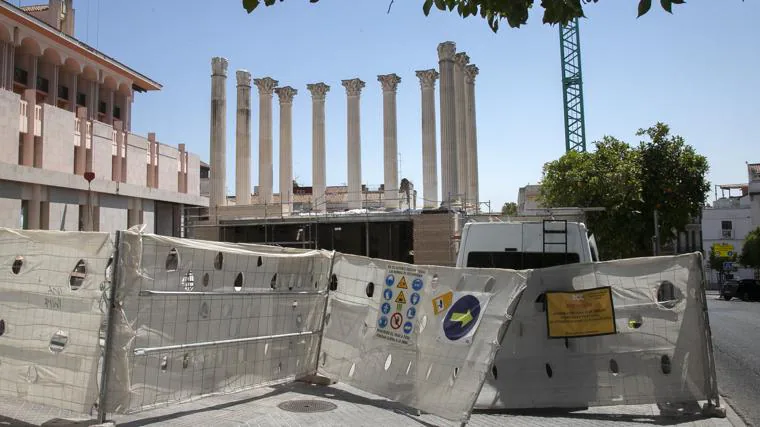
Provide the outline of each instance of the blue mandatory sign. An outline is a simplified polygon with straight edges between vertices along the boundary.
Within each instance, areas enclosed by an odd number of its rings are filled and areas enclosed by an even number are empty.
[[[412,322],[407,321],[403,326],[403,329],[404,333],[408,335],[409,334],[411,333],[413,329],[413,325]]]
[[[414,319],[414,318],[416,315],[416,308],[414,307],[410,307],[407,311],[407,317],[409,320]]]
[[[393,295],[393,293],[391,289],[385,289],[383,294],[385,299],[388,300],[392,299]]]
[[[423,281],[419,278],[417,278],[412,282],[412,286],[413,290],[418,291],[420,291],[423,287]]]
[[[387,314],[390,312],[391,308],[390,304],[386,302],[381,306],[381,309],[383,314]]]
[[[378,320],[378,324],[379,328],[384,328],[387,326],[388,322],[388,318],[385,316],[381,316]]]
[[[467,335],[477,323],[481,310],[480,301],[475,297],[471,295],[465,295],[455,302],[448,311],[444,319],[443,326],[443,330],[446,336],[450,340],[455,341]]]
[[[420,296],[419,294],[415,292],[416,293],[412,293],[410,300],[410,301],[412,305],[416,305],[418,304],[420,300]]]
[[[395,282],[395,278],[393,274],[388,274],[386,277],[385,282],[387,286],[393,286],[393,285]]]

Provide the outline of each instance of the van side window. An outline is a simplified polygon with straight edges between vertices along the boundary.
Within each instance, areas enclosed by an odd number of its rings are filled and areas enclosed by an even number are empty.
[[[574,263],[579,263],[580,259],[578,253],[552,253],[530,252],[469,252],[467,259],[467,267],[512,269],[517,270],[541,268]]]

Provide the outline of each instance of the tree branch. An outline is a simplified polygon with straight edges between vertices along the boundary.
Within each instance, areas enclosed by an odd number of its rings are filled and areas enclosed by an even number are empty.
[[[390,14],[391,8],[394,2],[394,0],[391,0],[389,5],[388,7],[387,14]]]

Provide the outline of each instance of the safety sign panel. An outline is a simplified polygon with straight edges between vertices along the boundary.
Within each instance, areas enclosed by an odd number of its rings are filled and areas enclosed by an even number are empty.
[[[426,271],[417,269],[412,266],[391,266],[386,273],[385,281],[377,324],[377,336],[392,341],[404,344],[410,344],[414,337],[415,324],[420,303],[425,286],[424,279]]]
[[[444,307],[448,303],[450,306],[441,320],[441,328],[438,340],[449,343],[470,345],[472,342],[472,338],[476,331],[481,319],[481,313],[484,312],[491,295],[486,293],[466,292],[459,292],[455,293],[449,292],[438,297]],[[434,312],[439,306],[434,303]],[[446,309],[441,308],[438,312],[442,312]]]
[[[450,291],[436,297],[432,299],[433,311],[436,316],[443,312],[450,307],[452,302],[453,297],[453,293],[454,292]]]
[[[587,337],[612,334],[616,333],[615,318],[611,287],[600,287],[598,288],[568,292],[546,292],[546,313],[549,338]]]

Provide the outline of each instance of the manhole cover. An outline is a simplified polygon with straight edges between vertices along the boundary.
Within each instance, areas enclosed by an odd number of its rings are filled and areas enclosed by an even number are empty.
[[[303,413],[320,412],[330,411],[338,408],[335,404],[325,401],[319,400],[292,400],[283,402],[278,405],[279,408],[286,411]]]

